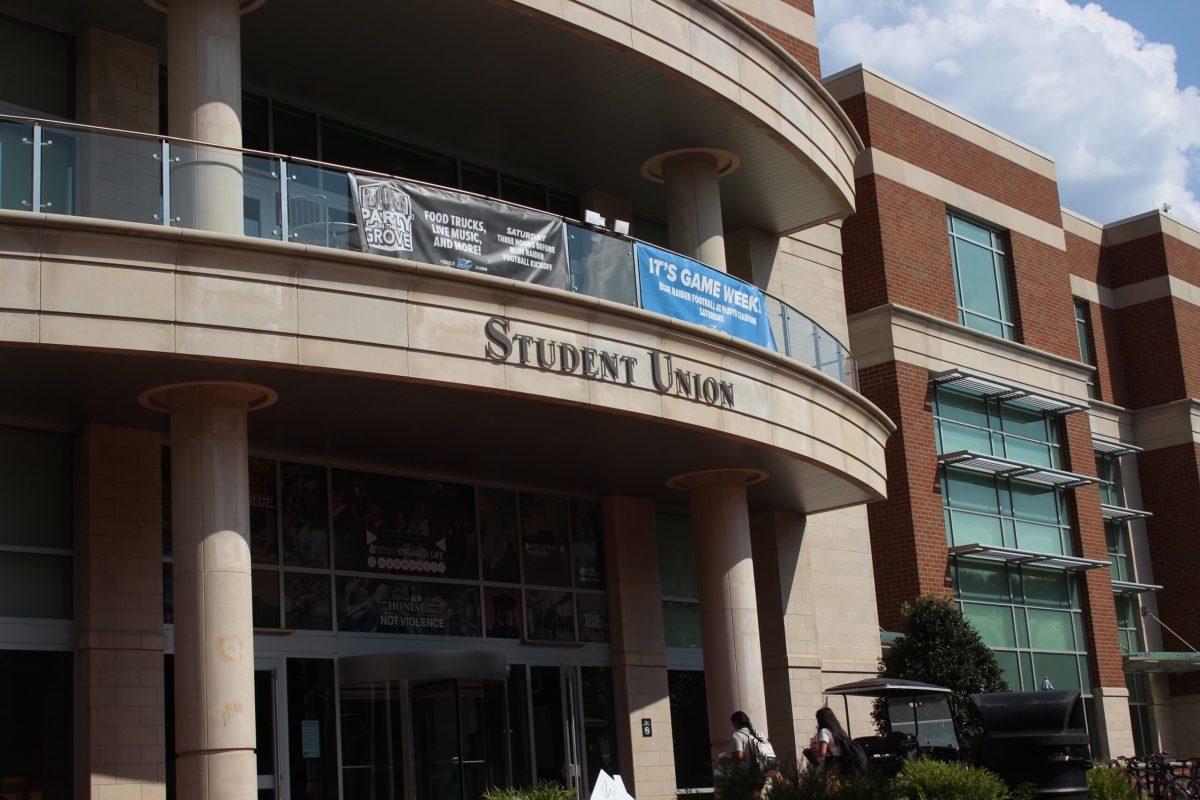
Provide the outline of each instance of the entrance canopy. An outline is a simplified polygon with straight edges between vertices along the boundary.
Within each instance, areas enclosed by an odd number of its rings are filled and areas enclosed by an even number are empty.
[[[1124,668],[1126,673],[1179,673],[1200,671],[1200,653],[1192,652],[1156,651],[1128,655],[1124,659]]]

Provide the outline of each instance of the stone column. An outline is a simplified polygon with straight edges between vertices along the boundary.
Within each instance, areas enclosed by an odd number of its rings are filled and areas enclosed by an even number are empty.
[[[247,412],[272,404],[276,395],[263,387],[237,383],[205,382],[162,387],[142,395],[143,405],[170,413],[174,579],[176,766],[179,800],[253,800],[257,795],[255,732],[247,432]]]
[[[242,10],[240,0],[170,0],[167,17],[168,107],[168,131],[171,136],[232,147],[242,146],[241,110],[240,17]],[[178,146],[173,151],[171,191],[172,213],[183,226],[238,235],[243,232],[243,182],[241,154],[216,148]]]
[[[622,779],[633,794],[646,800],[672,800],[676,795],[673,742],[654,506],[651,500],[611,495],[603,502],[605,557],[610,603],[610,628],[620,762],[627,771]],[[642,736],[641,719],[651,719],[652,737]]]
[[[740,163],[734,155],[725,151],[708,148],[697,148],[660,154],[643,165],[642,172],[647,178],[665,183],[670,245],[672,249],[722,271],[726,271],[726,258],[719,185],[719,179],[735,170]]]
[[[763,473],[751,470],[733,469],[693,473],[673,478],[669,485],[689,492],[700,599],[701,627],[709,722],[714,764],[720,755],[732,750],[730,716],[737,710],[745,711],[758,731],[767,736],[768,725],[746,486],[766,477]]]
[[[82,428],[76,443],[75,476],[77,489],[76,598],[78,634],[77,695],[80,770],[76,797],[160,799],[165,796],[163,657],[166,640],[163,627],[161,488],[160,478],[161,436],[156,430],[140,430],[89,423]]]

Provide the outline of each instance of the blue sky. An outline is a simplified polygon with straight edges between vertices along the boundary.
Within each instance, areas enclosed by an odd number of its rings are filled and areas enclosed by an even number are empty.
[[[1109,222],[1170,204],[1172,216],[1200,229],[1200,0],[920,0],[815,0],[823,70],[827,74],[860,62],[1055,158],[1063,205],[1098,221]]]

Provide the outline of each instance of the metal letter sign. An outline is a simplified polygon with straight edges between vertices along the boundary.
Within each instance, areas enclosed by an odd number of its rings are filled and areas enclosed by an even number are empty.
[[[643,737],[652,737],[652,722],[650,718],[642,718],[641,723]]]
[[[759,288],[686,257],[637,241],[635,248],[642,307],[677,319],[712,328],[772,350],[776,348],[765,306],[765,296]]]
[[[389,255],[565,289],[570,287],[565,226],[560,217],[460,192],[402,180],[350,174],[350,182],[363,251]]]

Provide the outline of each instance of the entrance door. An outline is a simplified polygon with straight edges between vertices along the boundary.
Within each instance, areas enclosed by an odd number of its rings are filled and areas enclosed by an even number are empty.
[[[458,680],[414,686],[411,693],[414,764],[417,800],[478,800],[489,787],[505,785],[507,778],[507,753],[504,734],[506,727],[503,683]]]
[[[254,675],[256,727],[256,752],[258,779],[258,800],[287,800],[285,765],[286,761],[286,744],[282,741],[281,732],[286,730],[283,660],[274,658],[256,658]]]
[[[586,794],[585,766],[580,745],[581,733],[580,692],[577,667],[530,666],[530,691],[533,732],[535,780],[549,780],[566,785],[580,798]]]

